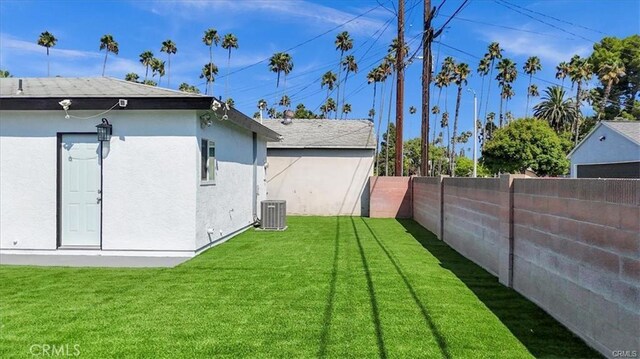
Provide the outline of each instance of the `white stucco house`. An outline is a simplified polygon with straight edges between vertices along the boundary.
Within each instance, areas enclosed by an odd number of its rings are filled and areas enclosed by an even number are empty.
[[[227,109],[228,119],[222,119],[225,110],[218,101],[209,96],[181,92],[109,78],[0,78],[0,250],[1,254],[99,255],[191,257],[251,226],[257,218],[257,202],[266,198],[265,162],[267,141],[278,141],[278,134],[234,109]],[[104,122],[112,126],[110,139],[99,142],[96,126]]]
[[[294,119],[288,124],[275,119],[263,121],[265,126],[282,135],[282,142],[268,142],[267,147],[268,168],[267,172],[268,192],[267,199],[287,200],[287,213],[297,215],[368,215],[369,199],[368,179],[373,173],[376,142],[372,121],[364,120]]]
[[[572,178],[640,178],[640,121],[601,121],[594,128],[568,155],[571,162],[570,174]]]

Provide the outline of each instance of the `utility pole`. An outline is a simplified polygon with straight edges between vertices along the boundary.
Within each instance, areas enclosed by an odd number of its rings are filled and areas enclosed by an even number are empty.
[[[423,20],[424,24],[422,40],[423,49],[422,88],[422,108],[421,139],[421,165],[420,172],[421,176],[429,176],[429,143],[428,138],[430,121],[429,117],[430,111],[429,107],[430,99],[430,90],[432,63],[431,45],[433,33],[431,26],[432,15],[431,0],[424,0],[424,16]]]
[[[404,0],[398,0],[398,32],[397,39],[398,45],[396,57],[397,84],[396,95],[396,137],[395,170],[395,176],[403,176],[403,127],[404,93],[404,50],[405,46],[404,39]]]

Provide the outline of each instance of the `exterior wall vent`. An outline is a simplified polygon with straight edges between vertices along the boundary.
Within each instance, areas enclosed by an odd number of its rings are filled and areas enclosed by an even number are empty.
[[[265,200],[261,202],[261,229],[268,230],[284,230],[287,228],[286,221],[286,201],[282,200]]]

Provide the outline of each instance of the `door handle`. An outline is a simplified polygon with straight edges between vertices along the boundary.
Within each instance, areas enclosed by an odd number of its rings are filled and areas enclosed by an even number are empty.
[[[96,198],[97,204],[100,204],[102,199],[101,197],[98,197]]]

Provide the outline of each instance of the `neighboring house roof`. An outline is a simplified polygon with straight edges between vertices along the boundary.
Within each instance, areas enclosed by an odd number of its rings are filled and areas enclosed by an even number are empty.
[[[0,110],[62,110],[60,100],[71,99],[70,110],[105,110],[113,107],[113,111],[132,110],[178,110],[182,109],[211,111],[211,105],[214,100],[212,96],[184,92],[107,77],[85,78],[70,78],[54,77],[50,78],[0,78]],[[228,112],[229,121],[243,128],[263,136],[269,140],[276,141],[280,138],[279,134],[264,126],[232,107]],[[120,108],[117,104],[119,99],[125,99],[129,102],[125,108]],[[22,82],[22,91],[18,90]]]
[[[600,121],[589,133],[567,156],[569,158],[592,136],[600,126],[604,126],[616,132],[625,138],[637,145],[640,146],[640,121]]]
[[[263,124],[272,130],[282,135],[282,141],[269,143],[267,148],[333,148],[337,149],[341,148],[352,149],[375,149],[376,145],[373,123],[368,120],[343,120],[321,119],[293,119],[291,124],[286,125],[282,123],[282,120],[274,119],[269,120],[264,120]]]

